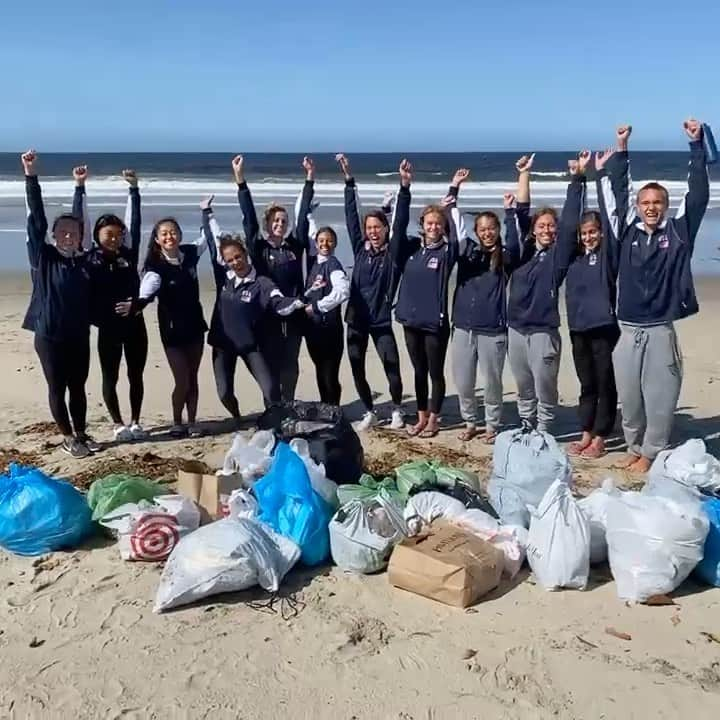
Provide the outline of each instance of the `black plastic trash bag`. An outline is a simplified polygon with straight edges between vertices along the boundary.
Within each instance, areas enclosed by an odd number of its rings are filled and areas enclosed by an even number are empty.
[[[499,517],[496,512],[485,497],[475,489],[464,483],[457,481],[455,485],[451,487],[427,483],[413,487],[410,491],[410,496],[416,495],[417,493],[429,491],[439,492],[455,499],[463,503],[467,509],[479,509],[496,519]]]
[[[299,401],[292,404],[282,404],[271,406],[258,419],[258,429],[273,430],[279,440],[289,443],[294,438],[303,438],[308,442],[310,455],[315,462],[324,464],[327,477],[339,484],[357,483],[363,472],[364,456],[363,448],[359,438],[339,407],[315,402],[303,402]]]

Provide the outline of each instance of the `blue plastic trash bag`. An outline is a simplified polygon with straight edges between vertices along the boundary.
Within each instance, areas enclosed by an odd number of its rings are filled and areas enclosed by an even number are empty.
[[[75,548],[93,529],[90,509],[84,496],[69,483],[47,476],[40,469],[11,464],[8,474],[0,475],[0,547],[20,555],[39,555],[57,550]]]
[[[252,487],[260,508],[259,520],[267,523],[277,532],[295,541],[301,547],[301,561],[309,566],[321,564],[329,557],[330,551],[328,526],[334,511],[312,487],[304,462],[286,443],[278,443],[270,471]]]
[[[704,581],[712,585],[720,587],[720,499],[711,499],[702,503],[702,507],[709,519],[710,525],[708,534],[704,546],[704,555],[702,560],[696,567],[696,574]]]

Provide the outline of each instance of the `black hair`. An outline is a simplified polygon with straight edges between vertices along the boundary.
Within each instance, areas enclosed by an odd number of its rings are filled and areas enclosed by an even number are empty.
[[[64,213],[59,215],[54,219],[52,227],[52,233],[54,236],[58,223],[62,221],[71,220],[77,223],[79,227],[80,242],[82,243],[83,238],[84,234],[84,225],[82,219],[76,215],[69,213]]]
[[[365,213],[363,220],[363,234],[365,231],[366,223],[369,218],[373,218],[378,220],[389,232],[390,228],[388,219],[386,214],[384,210],[380,209],[374,209]]]
[[[116,214],[102,214],[97,220],[93,229],[93,239],[96,244],[99,244],[99,234],[100,230],[106,227],[120,227],[124,235],[128,231],[125,224]]]
[[[577,234],[578,246],[580,250],[583,250],[583,246],[580,235],[581,227],[583,225],[591,222],[597,225],[600,229],[601,235],[603,230],[602,216],[598,211],[591,210],[583,212],[577,225]]]
[[[159,227],[163,224],[167,223],[171,223],[175,225],[178,233],[178,245],[182,244],[182,230],[178,222],[174,217],[169,216],[160,219],[156,222],[151,231],[144,263],[143,267],[146,269],[155,262],[159,261],[162,257],[160,248],[156,241]]]
[[[328,226],[323,226],[318,229],[316,235],[315,234],[316,239],[322,233],[327,233],[331,235],[336,246],[338,241],[336,231],[332,227]]]
[[[497,214],[493,211],[487,210],[475,214],[473,227],[477,237],[477,225],[480,219],[487,218],[493,220],[498,231],[498,238],[494,248],[491,252],[490,269],[494,272],[501,272],[503,269],[503,261],[502,246],[500,236],[501,223]]]
[[[248,255],[248,249],[245,240],[241,234],[222,233],[218,239],[219,250],[221,253],[223,249],[230,247],[234,247],[247,257]]]

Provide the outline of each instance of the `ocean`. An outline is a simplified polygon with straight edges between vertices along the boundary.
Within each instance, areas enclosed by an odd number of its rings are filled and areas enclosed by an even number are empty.
[[[39,157],[39,170],[49,218],[70,208],[73,189],[71,170],[74,165],[88,164],[90,175],[87,186],[88,202],[92,218],[104,212],[122,213],[128,188],[118,174],[124,168],[131,167],[138,173],[143,201],[143,227],[145,240],[155,220],[168,215],[176,217],[187,234],[199,226],[199,201],[207,194],[215,194],[216,217],[224,230],[235,231],[242,227],[230,163],[233,153],[48,153]],[[408,153],[414,167],[413,206],[419,208],[444,196],[455,168],[468,167],[472,178],[461,188],[460,205],[464,212],[501,208],[503,193],[514,189],[515,177],[514,163],[521,152]],[[0,153],[0,271],[14,271],[26,268],[24,189],[19,153]],[[303,182],[302,153],[245,153],[246,175],[259,211],[272,200],[292,207]],[[339,236],[338,258],[349,266],[352,260],[344,224],[342,177],[332,155],[313,155],[316,165],[316,199],[321,203],[316,213],[317,223],[334,226]],[[686,188],[687,152],[632,152],[631,169],[636,187],[652,179],[668,186],[673,207],[678,205]],[[378,206],[386,191],[398,188],[397,167],[402,154],[358,153],[349,156],[364,207]],[[565,170],[573,152],[537,152],[532,175],[532,204],[561,207],[567,183]],[[720,274],[720,177],[711,184],[711,202],[698,238],[693,260],[696,274]],[[590,183],[589,207],[595,207],[594,183]]]

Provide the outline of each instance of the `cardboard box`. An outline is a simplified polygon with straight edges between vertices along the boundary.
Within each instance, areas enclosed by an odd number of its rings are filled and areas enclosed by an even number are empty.
[[[502,551],[465,530],[449,524],[440,522],[432,525],[428,531],[416,537],[406,539],[394,548],[389,564],[388,571],[390,583],[395,586],[450,605],[465,608],[475,603],[478,599],[498,586],[504,565],[504,557]]]
[[[240,475],[213,475],[197,472],[190,461],[183,468],[178,470],[177,493],[191,499],[197,503],[200,509],[201,517],[201,525],[221,518],[227,515],[227,502],[232,491],[242,487],[242,479]]]

